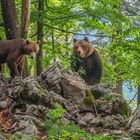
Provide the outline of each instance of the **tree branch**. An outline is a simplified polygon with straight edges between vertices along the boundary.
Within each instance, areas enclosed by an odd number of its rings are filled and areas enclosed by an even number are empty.
[[[69,31],[55,27],[47,24],[44,25],[50,28],[52,28],[59,31],[72,34],[75,35],[88,36],[100,37],[104,38],[105,37],[109,38],[118,39],[118,38],[113,37],[105,35],[95,34],[88,34],[80,33]]]

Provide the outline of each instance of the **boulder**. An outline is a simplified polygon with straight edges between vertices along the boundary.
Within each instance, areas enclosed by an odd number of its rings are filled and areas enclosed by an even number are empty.
[[[44,87],[49,91],[53,90],[55,93],[60,94],[62,93],[61,82],[60,84],[61,80],[61,77],[62,73],[64,70],[62,66],[63,65],[60,65],[57,61],[55,62],[46,69],[37,77],[37,81]]]
[[[0,109],[6,109],[8,104],[7,103],[6,101],[0,101]]]
[[[90,84],[89,88],[93,94],[95,98],[96,99],[97,99],[104,96],[111,94],[113,91],[113,87],[108,87],[104,85],[100,84],[98,84],[91,86]]]
[[[93,96],[88,86],[84,81],[79,75],[78,73],[70,71],[65,71],[62,66],[57,62],[56,62],[53,64],[41,73],[41,74],[37,79],[38,82],[49,91],[52,91],[58,94],[59,94],[66,99],[67,99],[76,104],[80,106],[78,107],[81,107],[81,109],[85,109],[93,110],[93,105],[94,101]],[[87,105],[87,103],[91,103],[89,104],[91,105]],[[88,98],[88,102],[87,101],[87,96]]]

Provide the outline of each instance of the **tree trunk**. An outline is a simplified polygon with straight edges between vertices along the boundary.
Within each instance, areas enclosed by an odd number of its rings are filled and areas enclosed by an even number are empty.
[[[66,55],[69,56],[69,52],[68,43],[68,34],[65,35],[65,39],[66,51]]]
[[[123,92],[123,80],[121,79],[117,81],[116,86],[116,93],[121,94],[122,96]]]
[[[21,21],[21,37],[25,39],[27,39],[28,35],[28,29],[30,18],[30,0],[22,0],[22,6]]]
[[[140,85],[138,85],[137,98],[137,105],[139,105],[140,103]]]
[[[22,0],[22,6],[21,21],[21,37],[25,39],[29,38],[28,37],[28,29],[30,17],[30,0]],[[28,62],[25,56],[24,66],[23,75],[23,77],[25,77],[29,76]]]
[[[55,39],[54,39],[54,29],[52,28],[51,37],[52,37],[52,49],[53,49],[53,52],[55,54]],[[56,58],[54,57],[54,63],[56,61]],[[55,56],[55,55],[54,55]]]
[[[20,26],[19,26],[17,14],[15,5],[15,1],[13,0],[0,0],[1,4],[2,14],[4,23],[4,27],[6,35],[6,38],[9,39],[19,38],[20,36]]]
[[[119,72],[120,72],[116,67],[115,70],[114,70],[117,76],[116,86],[114,90],[117,94],[121,94],[122,96],[123,92],[123,79],[118,78],[120,77]],[[117,63],[115,61],[117,57],[118,56],[114,55],[111,57],[112,64],[114,65]]]
[[[36,71],[38,76],[42,71],[43,69],[43,60],[42,62],[43,58],[42,60],[43,54],[43,22],[40,18],[41,16],[41,12],[44,11],[44,0],[39,0],[38,7],[39,14],[38,15],[37,30],[37,39],[41,41],[40,48],[38,53],[36,57]]]

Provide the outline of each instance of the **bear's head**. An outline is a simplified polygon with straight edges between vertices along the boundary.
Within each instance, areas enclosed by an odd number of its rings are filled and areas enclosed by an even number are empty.
[[[84,59],[91,55],[94,51],[95,48],[91,45],[87,37],[86,36],[83,40],[79,40],[75,39],[73,41],[73,48],[75,53],[82,59]]]
[[[33,60],[35,57],[35,56],[39,50],[40,41],[32,41],[26,40],[26,45],[24,47],[24,54],[27,55],[29,55]]]

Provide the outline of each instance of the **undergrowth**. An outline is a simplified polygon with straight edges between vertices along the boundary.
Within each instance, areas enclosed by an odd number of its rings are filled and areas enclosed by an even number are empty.
[[[76,125],[71,123],[67,123],[62,120],[62,116],[66,113],[66,111],[61,105],[57,104],[56,104],[54,109],[49,112],[47,116],[47,119],[45,121],[45,125],[47,129],[47,133],[48,137],[49,140],[112,140],[114,139],[110,136],[95,136],[84,130]]]

